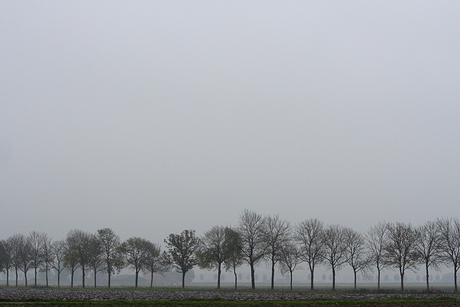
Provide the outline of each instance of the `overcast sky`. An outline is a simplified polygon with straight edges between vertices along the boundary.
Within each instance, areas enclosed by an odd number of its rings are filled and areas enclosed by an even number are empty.
[[[34,230],[44,232],[58,240],[73,228],[92,232],[110,226],[123,240],[136,235],[160,243],[169,234],[192,228],[200,235],[215,225],[237,225],[241,211],[246,208],[262,214],[277,214],[293,223],[315,217],[329,224],[337,223],[363,231],[380,221],[421,223],[441,217],[459,217],[460,200],[460,1],[29,1],[4,1],[0,4],[0,239]]]

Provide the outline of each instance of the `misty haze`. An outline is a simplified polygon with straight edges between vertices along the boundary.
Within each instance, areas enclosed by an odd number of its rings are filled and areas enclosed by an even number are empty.
[[[154,1],[77,1],[0,1],[0,233],[0,284],[15,285],[42,283],[57,284],[58,271],[62,269],[62,285],[107,286],[111,279],[114,286],[185,285],[233,286],[236,275],[239,287],[290,287],[290,272],[296,288],[309,289],[313,284],[329,288],[339,285],[374,287],[378,285],[395,287],[428,285],[421,244],[428,233],[436,244],[435,259],[428,278],[431,286],[453,287],[458,264],[449,261],[449,253],[460,252],[460,56],[460,2],[420,1],[233,1],[225,2],[203,1],[186,2]],[[318,265],[312,277],[301,227],[321,223]],[[103,258],[100,253],[82,266],[83,251],[99,250],[107,238],[114,238],[115,263],[95,266]],[[411,261],[405,264],[403,278],[395,258],[397,235],[414,243]],[[375,265],[369,263],[377,230],[384,232],[385,262],[379,278]],[[263,244],[254,248],[258,253],[249,252],[245,218],[257,216]],[[212,254],[210,234],[219,237],[226,252],[220,277]],[[193,263],[181,264],[174,254],[178,239],[190,240]],[[364,243],[354,255],[350,243],[339,260],[326,251],[339,241],[356,242]],[[44,260],[47,247],[62,245],[62,267],[55,269],[57,253]],[[272,225],[286,235],[284,242],[268,244]],[[151,260],[136,264],[132,254],[136,249]],[[69,256],[80,250],[80,260]]]

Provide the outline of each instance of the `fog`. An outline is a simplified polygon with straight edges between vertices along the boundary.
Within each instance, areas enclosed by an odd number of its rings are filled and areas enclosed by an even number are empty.
[[[311,217],[329,224],[341,224],[363,232],[380,221],[406,222],[418,225],[438,217],[458,217],[460,198],[460,2],[454,1],[138,1],[0,1],[0,240],[15,233],[44,232],[54,239],[62,239],[71,228],[89,231],[110,227],[124,239],[137,235],[161,244],[168,234],[194,228],[199,236],[215,225],[237,225],[241,211],[246,208],[265,215],[279,214],[293,224]]]

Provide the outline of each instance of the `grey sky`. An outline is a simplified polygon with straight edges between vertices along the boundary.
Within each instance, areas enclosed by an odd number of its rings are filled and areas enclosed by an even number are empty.
[[[137,235],[160,243],[170,233],[194,228],[199,235],[216,224],[235,225],[244,207],[265,214],[278,214],[294,223],[314,216],[327,223],[338,223],[363,231],[379,221],[405,221],[417,224],[440,217],[459,217],[460,189],[460,2],[454,1],[0,1],[0,175],[1,237],[37,230],[62,239],[70,228],[92,231],[105,227],[113,228],[124,239]]]

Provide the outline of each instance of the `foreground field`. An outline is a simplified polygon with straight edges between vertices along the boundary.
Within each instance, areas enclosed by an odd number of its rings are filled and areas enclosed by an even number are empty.
[[[327,291],[275,291],[261,290],[257,291],[203,290],[135,290],[105,289],[101,290],[89,289],[25,288],[0,288],[0,305],[12,305],[16,306],[27,305],[51,305],[55,306],[64,305],[121,305],[182,306],[287,306],[332,306],[345,305],[349,306],[378,305],[391,306],[395,305],[414,306],[460,306],[460,295],[449,292],[430,293],[416,292],[405,293],[391,292],[380,293],[368,291],[357,292],[347,291],[339,291],[335,292]]]

